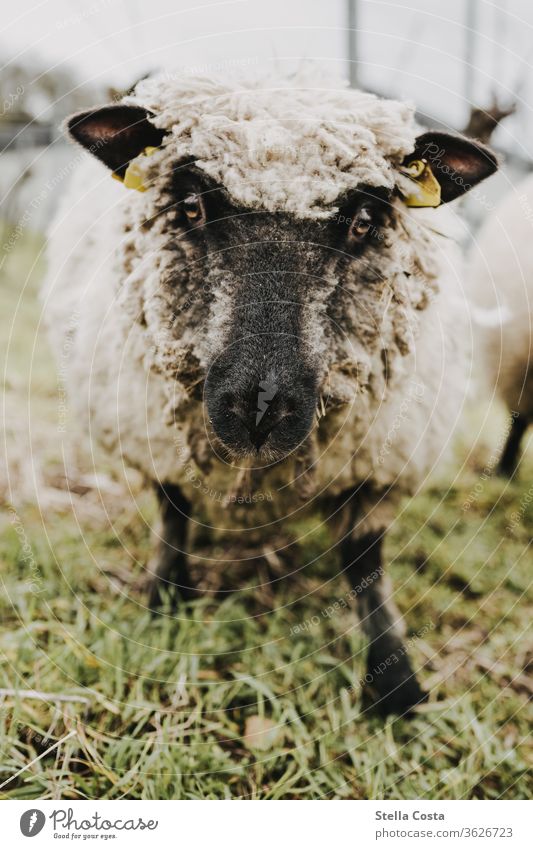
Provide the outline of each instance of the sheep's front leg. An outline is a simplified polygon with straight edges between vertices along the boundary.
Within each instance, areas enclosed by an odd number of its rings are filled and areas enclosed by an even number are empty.
[[[158,486],[156,491],[160,509],[161,526],[159,532],[159,540],[154,575],[150,583],[149,594],[149,605],[154,610],[161,604],[162,598],[161,590],[164,589],[170,594],[173,604],[177,605],[179,599],[188,600],[197,595],[191,584],[185,552],[190,505],[177,486],[166,484]]]
[[[391,713],[403,714],[426,698],[426,694],[420,689],[401,638],[401,621],[395,608],[384,572],[382,554],[383,533],[373,532],[359,538],[354,534],[347,536],[342,543],[343,564],[354,593],[362,626],[369,640],[367,663],[367,682],[377,696],[376,707],[385,715]]]
[[[498,470],[499,474],[506,477],[512,477],[517,469],[519,458],[522,438],[528,427],[528,421],[526,417],[522,415],[515,415],[512,419],[510,431],[499,463]]]

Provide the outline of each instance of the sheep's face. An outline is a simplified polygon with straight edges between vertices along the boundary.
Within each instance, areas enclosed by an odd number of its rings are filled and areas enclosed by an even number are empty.
[[[336,124],[317,114],[316,123],[287,119],[294,97],[288,90],[282,99],[266,93],[269,113],[280,108],[283,114],[265,124],[261,116],[257,127],[246,119],[257,93],[249,93],[247,110],[235,107],[235,98],[216,100],[226,111],[213,122],[200,99],[194,117],[168,132],[143,106],[112,106],[73,116],[68,125],[71,134],[128,184],[140,187],[131,163],[143,173],[150,191],[131,200],[127,225],[139,262],[131,264],[142,299],[138,310],[154,343],[155,365],[191,395],[201,391],[213,432],[233,457],[255,456],[269,463],[291,454],[309,434],[322,393],[334,401],[349,402],[379,374],[386,386],[391,362],[407,353],[420,310],[427,304],[432,274],[420,264],[421,237],[400,196],[405,168],[414,163],[433,168],[444,202],[460,195],[496,169],[495,158],[486,148],[446,134],[426,134],[415,140],[404,107],[360,95],[354,102],[364,107],[366,125],[349,120],[350,92]],[[305,110],[312,109],[313,91],[302,94]],[[149,148],[159,150],[151,159],[141,155]],[[397,140],[397,128],[404,127],[405,133]]]
[[[306,437],[313,424],[320,395],[327,380],[329,368],[347,332],[354,306],[346,303],[345,320],[337,324],[340,305],[358,296],[350,283],[350,291],[342,291],[347,275],[362,288],[378,284],[384,277],[379,268],[387,254],[387,234],[394,226],[389,190],[362,186],[340,200],[341,211],[328,220],[301,220],[290,214],[252,210],[236,205],[226,190],[193,166],[185,166],[175,169],[175,216],[169,221],[169,238],[186,249],[188,271],[187,292],[204,292],[210,305],[196,331],[204,337],[195,344],[205,364],[204,400],[214,433],[234,456],[257,455],[266,461],[279,459],[294,450]],[[179,311],[183,295],[176,279],[176,307]],[[369,320],[367,311],[362,310],[362,324]]]

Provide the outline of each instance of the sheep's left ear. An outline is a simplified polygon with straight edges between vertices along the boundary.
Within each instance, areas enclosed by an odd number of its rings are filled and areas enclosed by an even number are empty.
[[[159,147],[166,132],[157,128],[149,119],[152,114],[145,109],[134,105],[116,104],[93,109],[72,115],[66,122],[66,128],[69,135],[108,167],[118,176],[123,178],[130,162],[143,152],[146,147]]]
[[[494,153],[482,143],[472,141],[462,136],[430,131],[416,138],[415,150],[405,158],[402,167],[407,173],[410,169],[414,174],[408,174],[416,180],[415,174],[419,163],[426,163],[430,166],[431,172],[440,187],[440,202],[446,203],[464,194],[480,182],[495,172],[498,167],[498,161]],[[430,203],[413,205],[438,205]]]

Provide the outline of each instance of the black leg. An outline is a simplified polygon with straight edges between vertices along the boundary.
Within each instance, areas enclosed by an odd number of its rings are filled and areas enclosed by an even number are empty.
[[[398,620],[390,595],[387,591],[382,559],[382,534],[370,533],[361,538],[347,537],[342,543],[343,564],[355,596],[363,628],[369,640],[366,682],[376,697],[376,707],[384,716],[391,713],[406,714],[415,705],[425,700],[427,696],[420,688],[401,639]]]
[[[149,592],[149,606],[155,610],[161,603],[161,589],[165,589],[170,595],[174,605],[178,603],[179,599],[188,600],[196,596],[196,592],[192,587],[185,553],[188,521],[190,505],[177,486],[165,484],[157,487],[157,496],[160,508],[161,522],[160,539],[158,547],[155,575],[151,581]]]
[[[528,421],[524,415],[517,415],[512,418],[511,426],[507,441],[498,466],[498,473],[503,476],[512,477],[517,468],[519,459],[521,440],[528,426]]]

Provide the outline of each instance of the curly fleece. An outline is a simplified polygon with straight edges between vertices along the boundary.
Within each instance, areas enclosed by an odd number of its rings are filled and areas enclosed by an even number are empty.
[[[486,318],[479,324],[476,343],[479,347],[476,355],[491,389],[495,388],[510,410],[523,415],[529,422],[533,422],[533,253],[531,249],[533,197],[533,176],[530,175],[503,199],[481,228],[472,251],[469,279],[477,314]]]
[[[126,102],[146,107],[154,113],[153,124],[172,133],[165,146],[176,147],[182,157],[192,157],[207,174],[226,187],[236,202],[249,207],[261,207],[269,211],[286,211],[301,217],[327,217],[339,195],[361,184],[393,187],[399,178],[396,168],[413,147],[416,130],[413,106],[347,88],[345,82],[306,71],[288,79],[235,76],[221,80],[210,77],[190,78],[163,74],[141,81]]]
[[[413,148],[416,132],[412,107],[313,79],[230,81],[162,76],[141,82],[129,100],[155,112],[153,122],[170,131],[161,150],[144,161],[151,189],[143,194],[124,190],[97,161],[87,162],[76,175],[50,232],[49,271],[44,293],[50,335],[70,387],[72,405],[87,422],[94,439],[154,480],[178,483],[198,510],[217,527],[232,519],[220,496],[231,488],[236,472],[214,455],[202,401],[195,398],[194,387],[205,373],[211,341],[216,342],[232,294],[224,280],[211,291],[209,276],[198,285],[194,248],[187,238],[176,240],[171,204],[172,169],[189,156],[213,178],[222,183],[238,203],[291,213],[298,218],[318,219],[331,216],[342,192],[362,183],[391,186],[402,178],[396,167]],[[309,455],[288,460],[265,473],[255,488],[277,493],[271,504],[256,505],[246,516],[257,525],[264,507],[282,516],[295,509],[295,491],[314,490],[319,498],[363,486],[377,501],[364,507],[359,532],[387,524],[391,497],[418,488],[447,448],[465,395],[464,376],[468,373],[466,312],[459,274],[460,256],[454,241],[446,236],[453,214],[446,210],[411,210],[395,199],[396,226],[367,255],[372,284],[349,266],[341,282],[323,280],[312,305],[329,375],[322,391],[341,404],[328,412],[308,439]],[[333,321],[343,330],[331,343],[325,333]],[[326,296],[337,301],[339,310],[327,313]]]

